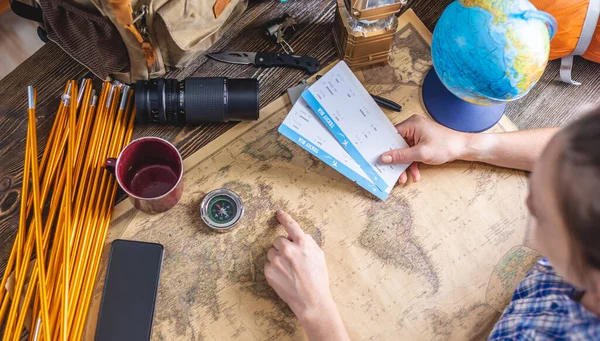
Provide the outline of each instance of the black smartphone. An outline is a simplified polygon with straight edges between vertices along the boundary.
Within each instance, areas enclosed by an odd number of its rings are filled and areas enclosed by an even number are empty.
[[[112,244],[106,277],[104,285],[102,301],[97,324],[95,341],[142,341],[150,340],[155,305],[163,257],[163,246],[159,244],[125,240],[115,240]]]

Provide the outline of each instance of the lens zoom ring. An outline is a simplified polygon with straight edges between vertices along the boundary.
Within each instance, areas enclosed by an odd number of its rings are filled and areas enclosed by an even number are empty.
[[[199,124],[203,122],[222,122],[227,121],[225,114],[226,111],[225,98],[226,91],[225,90],[226,78],[190,78],[185,81],[185,108],[187,124]]]

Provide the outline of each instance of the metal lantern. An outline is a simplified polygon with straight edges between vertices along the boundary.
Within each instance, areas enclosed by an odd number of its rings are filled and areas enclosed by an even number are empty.
[[[340,55],[352,69],[371,65],[387,63],[388,55],[398,23],[396,15],[406,3],[406,0],[338,0],[334,29],[334,39]]]

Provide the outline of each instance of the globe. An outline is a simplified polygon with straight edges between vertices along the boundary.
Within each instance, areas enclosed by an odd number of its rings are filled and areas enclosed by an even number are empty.
[[[432,38],[432,58],[435,71],[443,85],[453,94],[463,100],[474,104],[490,106],[515,100],[527,94],[540,78],[548,61],[550,40],[556,28],[556,22],[549,14],[539,11],[527,0],[457,0],[449,5],[438,20]]]

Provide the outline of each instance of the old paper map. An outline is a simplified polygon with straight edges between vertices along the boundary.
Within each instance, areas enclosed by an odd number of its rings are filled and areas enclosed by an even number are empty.
[[[152,216],[135,211],[128,201],[117,206],[108,242],[120,238],[162,243],[165,251],[152,336],[153,340],[260,340],[305,340],[305,334],[290,310],[266,283],[263,272],[267,251],[273,239],[284,232],[276,223],[274,213],[278,208],[290,212],[324,249],[327,258],[332,291],[353,340],[461,340],[485,338],[506,305],[514,288],[536,260],[537,253],[524,245],[527,238],[527,213],[524,203],[527,193],[526,176],[521,172],[478,164],[459,162],[437,167],[422,166],[422,182],[395,187],[388,200],[383,203],[276,132],[291,106],[286,95],[262,109],[260,121],[241,123],[185,160],[184,195],[178,206],[163,214]],[[357,73],[371,91],[401,103],[405,110],[401,114],[386,112],[395,124],[414,114],[426,115],[421,98],[420,84],[431,65],[429,46],[431,35],[411,10],[401,17],[389,65]],[[242,197],[246,206],[245,217],[234,231],[223,234],[211,232],[201,221],[198,206],[206,193],[220,187],[232,189]],[[103,278],[99,278],[89,319],[87,339],[91,340],[101,297]],[[505,118],[493,129],[499,131],[515,130],[513,124]]]

